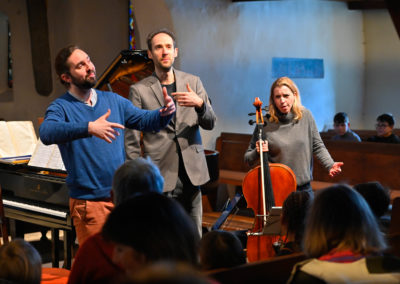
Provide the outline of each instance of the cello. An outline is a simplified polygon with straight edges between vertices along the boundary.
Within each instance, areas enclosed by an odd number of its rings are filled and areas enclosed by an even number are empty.
[[[253,228],[247,232],[247,258],[249,262],[261,260],[269,258],[275,255],[273,244],[278,240],[280,236],[267,235],[263,234],[264,227],[267,226],[268,214],[273,206],[281,206],[288,195],[292,192],[296,190],[296,179],[292,170],[287,165],[276,163],[268,164],[268,153],[262,151],[263,131],[264,122],[261,108],[262,103],[257,96],[253,104],[256,109],[256,119],[258,134],[258,139],[260,147],[260,165],[254,168],[247,173],[243,181],[242,186],[243,194],[247,202],[247,207],[253,210],[255,217]]]

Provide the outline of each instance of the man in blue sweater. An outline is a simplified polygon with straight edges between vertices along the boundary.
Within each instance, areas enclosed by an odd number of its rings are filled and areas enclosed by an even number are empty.
[[[112,179],[115,171],[125,160],[124,138],[123,131],[124,127],[145,131],[157,132],[168,124],[175,111],[174,101],[164,92],[164,107],[152,111],[142,110],[133,106],[131,102],[115,93],[96,90],[92,88],[97,82],[95,67],[87,54],[76,46],[68,46],[59,52],[55,61],[55,68],[62,84],[66,86],[67,92],[51,103],[46,112],[44,121],[40,127],[40,138],[44,144],[58,144],[68,175],[66,182],[69,190],[70,200],[70,211],[76,231],[78,241],[81,245],[87,237],[99,231],[102,227],[107,216],[114,206],[111,197],[111,189]]]

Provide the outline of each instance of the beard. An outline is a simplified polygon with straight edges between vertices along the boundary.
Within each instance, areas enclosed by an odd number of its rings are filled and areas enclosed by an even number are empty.
[[[170,65],[163,65],[160,63],[158,64],[157,64],[159,69],[163,71],[164,72],[169,72],[171,70],[172,66],[172,64]]]
[[[90,89],[96,85],[97,81],[96,75],[94,78],[91,78],[87,75],[84,80],[76,78],[72,75],[70,75],[71,77],[71,83],[73,84],[80,89],[84,89],[86,90]]]

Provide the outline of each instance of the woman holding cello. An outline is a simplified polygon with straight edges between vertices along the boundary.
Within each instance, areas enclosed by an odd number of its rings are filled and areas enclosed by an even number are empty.
[[[311,112],[301,105],[300,93],[295,83],[289,77],[280,77],[272,84],[269,101],[269,112],[270,116],[267,123],[263,128],[266,140],[262,141],[262,152],[268,152],[269,161],[273,163],[280,163],[286,165],[292,169],[295,175],[297,184],[297,190],[308,191],[312,196],[313,194],[310,182],[312,174],[312,160],[314,153],[332,177],[340,173],[343,162],[334,162],[327,150],[320,136]],[[246,163],[253,165],[258,159],[260,150],[257,129],[254,133],[248,149],[245,154],[244,158]]]

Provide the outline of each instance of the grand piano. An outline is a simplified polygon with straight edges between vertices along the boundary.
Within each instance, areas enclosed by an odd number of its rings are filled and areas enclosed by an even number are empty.
[[[52,240],[58,240],[59,230],[64,230],[64,267],[68,269],[71,267],[71,261],[73,241],[73,227],[71,218],[69,212],[69,202],[68,191],[65,183],[66,173],[61,171],[56,171],[49,169],[32,167],[25,164],[12,164],[0,163],[0,185],[2,192],[5,216],[13,223],[16,220],[39,225],[50,228],[52,232]],[[126,98],[129,96],[129,86],[134,83],[152,74],[154,67],[153,63],[147,56],[147,52],[142,50],[123,50],[113,61],[106,70],[99,78],[95,88],[103,90],[113,91]],[[52,242],[52,263],[53,267],[58,267],[59,260],[58,251],[58,242]],[[11,236],[15,235],[11,227]]]

